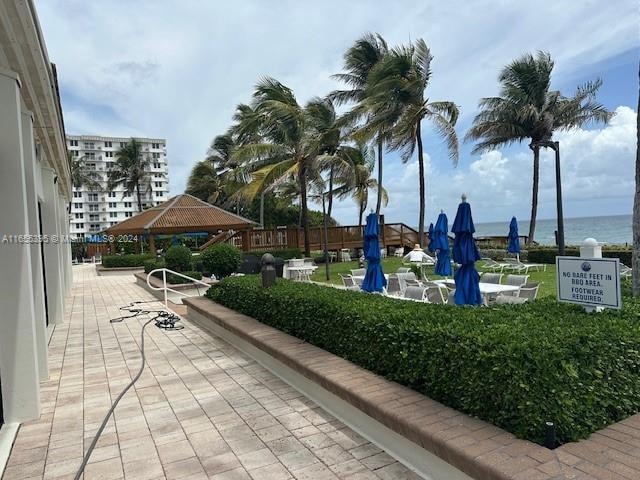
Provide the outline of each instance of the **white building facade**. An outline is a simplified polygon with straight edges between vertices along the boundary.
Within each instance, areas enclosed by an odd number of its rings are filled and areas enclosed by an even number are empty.
[[[126,193],[123,186],[116,187],[112,190],[108,189],[107,183],[108,175],[115,165],[118,150],[132,139],[128,138],[83,135],[81,136],[68,135],[66,140],[68,149],[73,159],[82,159],[86,173],[90,173],[100,185],[98,189],[86,186],[74,187],[71,208],[71,223],[70,232],[73,236],[80,237],[100,232],[134,215],[139,211],[136,193]],[[142,209],[150,208],[164,202],[169,198],[168,178],[169,171],[165,139],[135,138],[141,145],[143,156],[148,160],[147,177],[140,188]]]
[[[56,324],[64,321],[64,301],[72,282],[68,203],[72,196],[70,167],[65,146],[64,128],[55,67],[50,63],[32,0],[5,0],[0,3],[0,129],[0,270],[0,393],[0,477],[4,466],[3,454],[21,422],[37,418],[41,415],[40,381],[48,379],[48,340]]]

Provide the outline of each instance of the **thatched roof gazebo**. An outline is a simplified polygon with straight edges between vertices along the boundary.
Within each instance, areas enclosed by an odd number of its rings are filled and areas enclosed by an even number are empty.
[[[146,210],[111,227],[105,231],[110,235],[148,235],[151,251],[155,250],[154,235],[206,232],[212,234],[232,230],[239,231],[252,229],[255,222],[210,204],[188,194],[180,194],[155,207]]]

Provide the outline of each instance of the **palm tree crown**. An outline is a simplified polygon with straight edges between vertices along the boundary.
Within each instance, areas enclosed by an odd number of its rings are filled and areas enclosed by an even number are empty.
[[[532,208],[528,242],[533,242],[536,220],[539,171],[539,151],[541,147],[550,147],[554,132],[579,127],[591,122],[598,123],[607,123],[613,115],[604,106],[596,101],[596,95],[602,84],[602,80],[588,82],[578,87],[573,97],[566,97],[556,90],[551,90],[551,77],[554,63],[549,53],[540,51],[536,55],[527,54],[517,59],[503,69],[499,76],[501,86],[500,95],[496,97],[483,98],[479,103],[480,112],[476,116],[472,126],[464,140],[478,142],[472,151],[475,153],[487,151],[527,140],[534,154]]]
[[[366,90],[371,72],[382,60],[388,53],[389,49],[387,43],[381,35],[376,33],[366,33],[349,48],[344,55],[344,73],[336,74],[331,77],[346,84],[351,89],[345,90],[337,90],[329,94],[329,98],[338,104],[343,104],[351,102],[356,104],[350,112],[343,116],[341,122],[346,125],[354,125],[363,120],[366,121],[369,114],[368,107],[364,102],[366,95]],[[383,154],[384,144],[390,140],[389,125],[378,123],[377,127],[376,138],[378,158],[378,184],[382,187],[383,171]],[[376,213],[380,214],[382,203],[382,193],[380,189],[377,196]]]
[[[141,143],[132,137],[127,143],[116,152],[116,161],[113,169],[108,174],[108,189],[112,190],[116,187],[122,185],[126,194],[131,194],[135,192],[139,211],[142,211],[142,193],[146,194],[151,189],[151,181],[148,173],[150,161],[149,157],[143,153]],[[144,192],[140,191],[144,188]]]
[[[369,76],[364,103],[370,113],[370,118],[355,135],[364,138],[371,137],[382,128],[391,127],[390,148],[401,151],[403,160],[408,161],[417,149],[419,170],[419,239],[424,238],[425,196],[425,177],[422,135],[422,121],[427,120],[446,141],[451,160],[456,166],[458,159],[458,139],[454,128],[459,114],[458,107],[451,101],[438,101],[432,102],[424,95],[431,77],[431,66],[432,56],[424,40],[418,39],[414,44],[394,48],[373,68]]]

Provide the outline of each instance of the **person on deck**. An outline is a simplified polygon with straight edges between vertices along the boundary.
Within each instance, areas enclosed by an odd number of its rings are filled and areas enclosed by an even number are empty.
[[[425,253],[419,244],[415,244],[414,249],[409,252],[408,254],[403,257],[403,261],[407,262],[424,263],[435,263],[434,259]]]

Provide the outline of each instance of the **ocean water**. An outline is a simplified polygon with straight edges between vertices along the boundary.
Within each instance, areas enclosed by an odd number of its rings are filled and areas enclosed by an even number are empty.
[[[609,216],[574,218],[565,218],[565,244],[570,245],[578,245],[586,238],[591,237],[600,242],[611,244],[632,244],[632,215],[618,215],[616,216]],[[555,245],[554,233],[557,227],[556,219],[538,219],[536,223],[536,227],[534,239],[538,243],[546,245]],[[480,236],[487,235],[494,235],[507,236],[509,229],[509,219],[503,222],[481,223],[475,223],[476,235]],[[519,221],[519,235],[528,235],[529,221]]]

